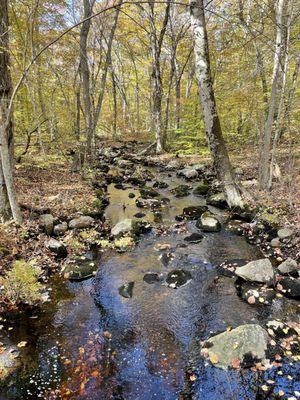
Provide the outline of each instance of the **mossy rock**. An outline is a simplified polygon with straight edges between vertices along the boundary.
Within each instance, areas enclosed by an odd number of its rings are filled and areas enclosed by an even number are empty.
[[[71,281],[79,281],[91,278],[94,275],[98,268],[97,264],[93,261],[85,258],[83,259],[79,259],[75,260],[74,264],[69,264],[65,267],[63,271],[65,276]]]

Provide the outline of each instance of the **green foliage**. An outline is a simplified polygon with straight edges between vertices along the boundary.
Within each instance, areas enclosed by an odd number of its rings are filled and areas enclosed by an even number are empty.
[[[4,300],[14,306],[21,304],[35,305],[42,301],[43,297],[44,285],[43,285],[37,281],[42,272],[40,268],[35,266],[33,262],[27,262],[24,260],[18,260],[14,262],[11,270],[7,274],[2,283],[3,289],[1,294]]]

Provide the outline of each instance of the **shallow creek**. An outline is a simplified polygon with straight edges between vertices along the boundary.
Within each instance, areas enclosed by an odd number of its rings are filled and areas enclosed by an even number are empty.
[[[238,298],[233,279],[217,276],[216,266],[226,259],[258,259],[261,255],[259,249],[247,243],[244,238],[223,231],[216,233],[206,233],[200,244],[189,244],[183,239],[190,233],[198,231],[193,222],[187,222],[183,228],[169,230],[168,234],[158,235],[152,232],[144,236],[133,251],[113,255],[100,262],[98,273],[95,278],[80,283],[66,283],[58,278],[53,279],[52,301],[38,314],[23,316],[7,322],[5,328],[14,342],[27,341],[28,345],[21,350],[24,366],[21,372],[12,377],[0,395],[0,399],[35,399],[39,398],[153,400],[198,399],[204,400],[259,399],[257,391],[259,375],[249,371],[238,372],[233,370],[225,371],[212,366],[200,356],[200,341],[206,339],[212,334],[246,323],[258,322],[263,326],[267,320],[292,316],[296,309],[293,302],[283,299],[276,299],[272,306],[252,307]],[[111,184],[109,188],[110,202],[105,215],[112,225],[139,212],[145,212],[147,221],[153,222],[153,212],[135,207],[135,200],[128,197],[129,193],[139,194],[138,190],[131,187],[119,191]],[[170,198],[170,204],[162,209],[162,220],[165,226],[170,226],[175,223],[175,216],[182,213],[182,207],[205,204],[205,199],[191,195],[181,198],[174,198],[169,189],[185,182],[174,175],[160,174],[159,179],[170,184],[168,189],[158,190],[162,197]],[[172,269],[183,268],[191,273],[192,279],[178,289],[173,289],[165,285],[165,277]],[[122,298],[118,292],[121,284],[134,281],[133,295],[131,299]],[[146,272],[157,272],[161,279],[152,285],[142,280]],[[158,257],[164,253],[171,253],[170,261],[163,263]],[[157,251],[165,244],[169,245],[167,251]],[[214,209],[223,218],[223,212]],[[56,389],[63,394],[54,395]]]

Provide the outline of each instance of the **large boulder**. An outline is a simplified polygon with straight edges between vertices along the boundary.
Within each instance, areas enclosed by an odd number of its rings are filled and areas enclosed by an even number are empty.
[[[228,204],[224,194],[221,192],[210,196],[207,200],[207,204],[210,205],[223,209],[228,207]]]
[[[50,214],[44,214],[40,216],[40,225],[47,235],[51,235],[53,231],[54,223],[54,217]]]
[[[208,356],[213,364],[217,367],[225,369],[238,363],[242,363],[243,365],[248,367],[253,366],[256,362],[265,360],[268,341],[268,333],[260,326],[256,324],[245,324],[247,325],[242,325],[230,331],[227,331],[212,337],[207,342],[207,350]]]
[[[67,250],[65,245],[61,242],[55,239],[51,239],[45,243],[46,247],[58,257],[61,258],[63,258],[67,256]]]
[[[74,219],[72,219],[69,223],[69,228],[72,229],[83,229],[88,228],[93,224],[94,220],[92,217],[88,216],[81,216],[81,217]]]
[[[209,212],[204,212],[198,220],[196,224],[196,227],[201,229],[205,232],[217,232],[221,230],[221,225],[217,217]]]
[[[295,274],[300,271],[298,267],[298,265],[296,261],[289,257],[290,258],[288,258],[278,266],[278,272],[282,275]]]
[[[114,236],[119,236],[125,233],[128,233],[132,231],[133,227],[133,219],[124,219],[116,224],[111,230],[111,234]]]
[[[235,273],[237,276],[247,281],[263,283],[271,283],[274,279],[274,271],[271,263],[269,259],[265,258],[253,261],[252,261],[241,267],[236,268]]]

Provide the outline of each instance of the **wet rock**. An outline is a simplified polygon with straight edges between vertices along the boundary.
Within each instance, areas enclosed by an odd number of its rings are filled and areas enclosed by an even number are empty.
[[[281,243],[279,238],[277,237],[275,238],[273,238],[270,243],[273,248],[279,248],[281,247]]]
[[[190,280],[192,279],[192,276],[190,272],[182,269],[178,269],[170,272],[167,276],[166,281],[169,287],[174,288],[174,289],[179,287],[185,284]]]
[[[134,217],[139,219],[144,217],[147,215],[145,213],[139,212],[135,214]]]
[[[94,220],[92,217],[88,216],[81,216],[81,217],[74,219],[72,219],[69,223],[69,228],[72,229],[83,229],[88,228],[93,224]]]
[[[159,274],[157,273],[151,272],[149,272],[145,274],[143,278],[144,281],[149,284],[152,284],[159,281],[160,279]]]
[[[201,181],[193,191],[193,194],[196,196],[202,196],[206,194],[209,190],[209,185],[203,181]]]
[[[165,206],[166,206],[170,204],[170,199],[166,197],[165,197],[161,199],[161,204]]]
[[[18,347],[11,342],[8,338],[0,337],[0,340],[3,344],[3,348],[1,348],[0,357],[0,382],[5,379],[17,369],[21,366],[21,362],[19,358],[19,351]]]
[[[133,235],[140,236],[138,235],[144,234],[148,232],[152,229],[151,224],[147,221],[135,221],[134,219],[132,227],[132,231]]]
[[[291,229],[287,228],[283,228],[278,230],[277,234],[280,239],[288,239],[292,237],[293,235],[293,231]]]
[[[110,166],[106,164],[102,163],[100,164],[98,164],[94,167],[98,170],[105,173],[108,173],[110,169]]]
[[[236,268],[235,273],[237,276],[247,281],[250,281],[262,283],[271,283],[274,279],[274,271],[271,263],[269,259],[266,258],[252,261],[241,267]]]
[[[149,199],[160,196],[159,195],[159,193],[151,187],[144,187],[139,189],[142,199]]]
[[[145,182],[144,181],[140,176],[131,176],[126,179],[127,182],[130,183],[135,186],[143,186]]]
[[[168,264],[174,259],[174,254],[171,252],[165,252],[167,253],[162,253],[159,257],[159,259],[161,262],[165,267],[169,265]]]
[[[204,212],[198,220],[196,224],[196,227],[201,229],[205,232],[217,232],[221,230],[221,225],[217,217],[209,212]]]
[[[291,258],[288,258],[278,266],[278,272],[283,275],[294,274],[298,273],[299,271],[298,265],[296,261]]]
[[[67,222],[62,222],[62,223],[55,225],[53,231],[56,236],[60,236],[65,234],[64,233],[68,230],[68,226]]]
[[[120,287],[119,288],[119,293],[122,297],[127,298],[132,298],[134,285],[134,282],[129,282],[124,284]]]
[[[91,278],[94,275],[98,268],[95,262],[91,260],[84,257],[83,259],[78,258],[75,262],[71,264],[71,263],[66,266],[63,271],[66,278],[67,278],[72,281],[79,281]]]
[[[46,247],[52,252],[56,254],[57,257],[62,258],[66,257],[67,255],[67,250],[65,245],[61,242],[55,239],[51,239],[45,243]]]
[[[114,236],[118,236],[132,231],[133,227],[133,220],[131,219],[124,219],[116,224],[111,230],[111,234]]]
[[[256,324],[245,324],[247,325],[242,325],[230,331],[227,331],[212,337],[207,342],[207,352],[210,359],[215,366],[224,369],[232,366],[232,363],[238,360],[246,367],[252,366],[259,360],[263,361],[266,357],[266,353],[268,342],[268,333],[260,326]]]
[[[165,169],[168,170],[175,170],[180,168],[181,166],[180,162],[177,160],[172,160],[166,165]]]
[[[281,321],[276,320],[272,320],[267,322],[266,327],[267,325],[268,333],[272,336],[274,335],[278,338],[285,338],[293,335],[297,333],[294,329],[290,327],[286,324]]]
[[[54,223],[54,217],[50,214],[44,214],[40,216],[40,225],[47,235],[51,235],[53,231]]]
[[[243,266],[248,263],[248,260],[244,259],[229,259],[231,260],[226,260],[220,264],[217,268],[219,274],[224,276],[231,277],[235,276],[235,272],[236,268]]]
[[[169,185],[167,183],[159,181],[155,181],[153,185],[153,187],[160,189],[163,189],[168,188]]]
[[[134,198],[137,196],[135,194],[131,192],[131,193],[128,194],[128,197],[130,198]]]
[[[280,291],[283,294],[288,297],[298,299],[300,298],[300,279],[298,278],[290,277],[286,277],[279,281],[279,282],[276,287],[276,289]]]
[[[192,233],[191,235],[184,238],[184,240],[188,242],[193,244],[200,243],[202,241],[203,237],[203,235],[198,233]]]
[[[143,199],[139,197],[140,198],[137,198],[135,202],[137,207],[142,208],[148,208],[153,209],[160,208],[161,206],[161,201],[157,199]]]
[[[163,214],[161,212],[157,211],[153,211],[154,221],[156,223],[161,223],[163,219]]]
[[[253,283],[246,282],[239,286],[238,288],[238,292],[242,299],[246,301],[248,304],[253,305],[270,305],[276,296],[276,292],[273,289],[269,288],[265,285],[261,285]]]
[[[226,229],[231,232],[240,236],[244,234],[243,222],[238,220],[230,220],[227,225]]]
[[[188,219],[196,219],[200,218],[202,214],[206,212],[208,210],[207,206],[191,206],[189,207],[185,207],[183,210],[183,216]]]
[[[117,165],[118,167],[123,169],[126,168],[131,168],[133,167],[133,163],[131,161],[123,159],[118,159],[117,161]]]
[[[179,171],[177,174],[178,176],[182,176],[187,179],[194,179],[198,177],[198,171],[196,169],[190,168],[184,168],[184,169]]]
[[[122,183],[118,183],[114,185],[114,188],[118,190],[125,190],[126,189],[124,185]]]
[[[228,207],[228,204],[224,194],[221,192],[210,196],[207,200],[207,204],[210,205],[217,207],[221,209],[224,209]]]
[[[189,195],[190,190],[190,186],[188,185],[179,185],[171,190],[175,197],[184,197]]]

